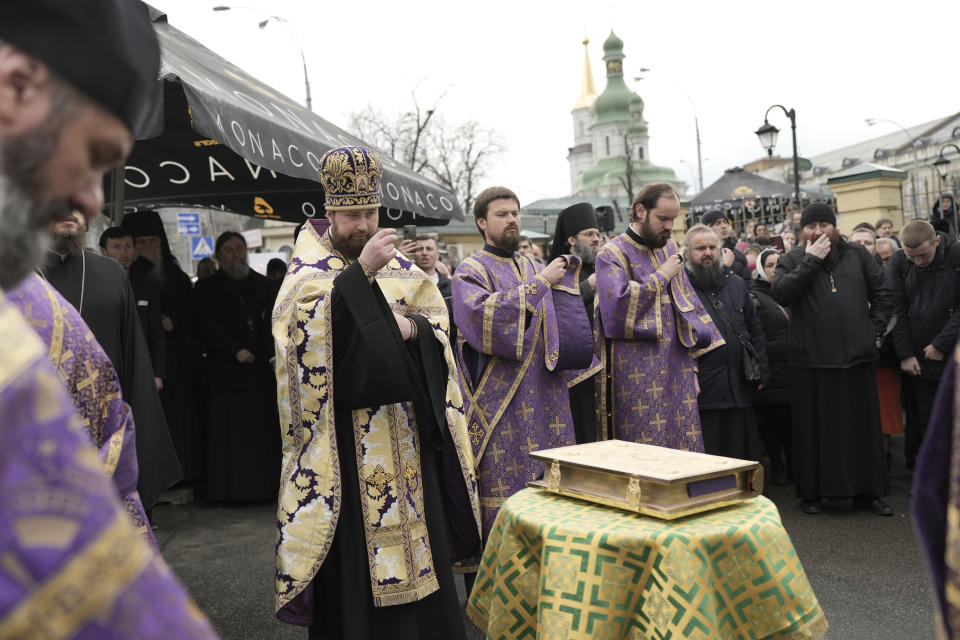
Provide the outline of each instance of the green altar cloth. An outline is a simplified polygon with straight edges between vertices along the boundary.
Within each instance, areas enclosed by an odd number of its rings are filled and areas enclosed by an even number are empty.
[[[486,545],[477,578],[467,606],[467,615],[493,639],[573,640],[577,639],[698,640],[787,638],[797,640],[820,637],[829,627],[774,504],[764,497],[671,522],[634,514],[528,488],[512,496],[502,505]]]

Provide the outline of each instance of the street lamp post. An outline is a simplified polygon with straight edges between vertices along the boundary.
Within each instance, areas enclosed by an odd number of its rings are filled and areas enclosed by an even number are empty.
[[[271,20],[281,24],[288,33],[299,50],[303,68],[306,100],[306,106],[308,110],[312,111],[312,99],[308,71],[304,52],[299,40],[286,19],[269,13],[256,7],[246,6],[228,6],[222,5],[213,7],[213,11],[227,11],[233,9],[242,9],[255,11],[267,16],[266,19],[258,23],[259,29],[264,29]]]
[[[960,155],[960,147],[953,143],[946,143],[940,147],[937,160],[932,163],[939,175],[942,181],[946,182],[948,169],[951,161],[944,157],[944,151],[951,147]],[[953,210],[954,220],[954,230],[960,229],[958,225],[958,215],[956,202],[954,202]]]
[[[759,139],[761,144],[768,151],[768,157],[772,157],[772,152],[776,145],[779,129],[769,124],[768,120],[769,112],[775,108],[780,108],[789,118],[791,122],[793,151],[794,187],[795,189],[794,194],[798,207],[802,207],[802,199],[799,184],[800,184],[799,171],[799,158],[797,149],[796,128],[796,117],[794,108],[789,110],[778,104],[770,107],[766,111],[763,125],[755,132]]]
[[[698,168],[698,182],[699,192],[703,192],[703,177],[701,151],[701,142],[698,118],[695,105],[691,97],[678,82],[676,84],[686,96],[691,105],[694,117],[696,139]]]
[[[913,170],[911,180],[911,187],[913,194],[914,218],[919,217],[920,213],[919,198],[919,194],[917,190],[917,180],[919,169],[917,151],[914,147]],[[912,136],[907,129],[898,123],[889,119],[875,118],[867,118],[865,121],[868,126],[872,126],[878,122],[884,122],[892,124],[900,128],[910,141],[909,143],[913,148],[913,144],[916,140],[916,137]]]

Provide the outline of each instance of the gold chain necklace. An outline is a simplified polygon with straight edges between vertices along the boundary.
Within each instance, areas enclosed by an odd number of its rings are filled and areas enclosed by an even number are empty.
[[[85,276],[86,272],[85,251],[81,250],[82,271],[81,276],[81,288],[79,305],[78,309],[78,313],[82,316],[85,292]],[[50,283],[40,267],[38,265],[37,270],[38,274],[49,284]]]

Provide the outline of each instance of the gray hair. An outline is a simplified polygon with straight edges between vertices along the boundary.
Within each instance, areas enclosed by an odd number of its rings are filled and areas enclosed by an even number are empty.
[[[716,246],[720,247],[720,239],[710,226],[702,224],[694,224],[686,233],[684,239],[684,248],[685,252],[689,252],[693,237],[703,234],[708,234],[714,237]]]
[[[892,252],[896,252],[899,248],[894,240],[890,238],[885,237],[881,237],[876,239],[875,249],[878,250],[882,247],[888,247]]]

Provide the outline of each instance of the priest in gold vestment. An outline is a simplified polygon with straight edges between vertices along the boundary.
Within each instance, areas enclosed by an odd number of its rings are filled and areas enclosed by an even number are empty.
[[[451,567],[454,562],[474,563],[479,555],[479,503],[461,396],[449,340],[449,323],[445,304],[434,282],[393,248],[394,230],[377,231],[381,166],[379,156],[364,147],[344,147],[326,153],[319,164],[330,230],[310,221],[303,227],[274,309],[273,320],[283,452],[276,558],[277,615],[281,620],[310,627],[309,638],[465,638]]]

